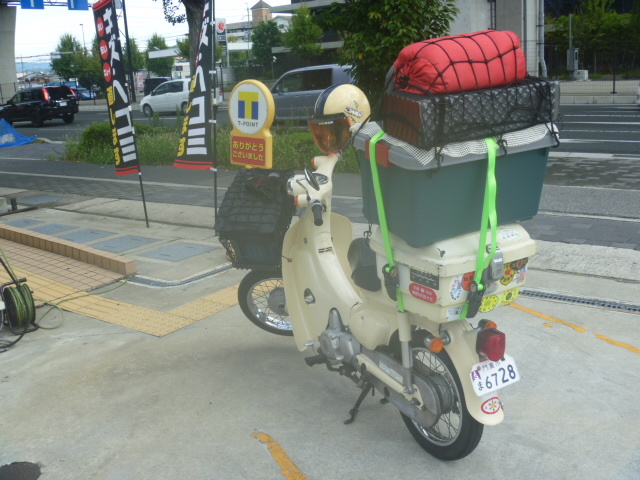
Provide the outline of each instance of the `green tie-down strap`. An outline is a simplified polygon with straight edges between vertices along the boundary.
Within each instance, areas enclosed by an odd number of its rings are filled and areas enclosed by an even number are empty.
[[[498,150],[498,143],[492,138],[485,139],[488,149],[488,163],[479,242],[474,280],[478,290],[478,300],[481,301],[484,288],[482,281],[483,273],[493,259],[497,250],[497,216],[496,205],[497,183],[495,176],[496,155]],[[395,262],[389,233],[376,158],[376,143],[385,135],[385,131],[380,131],[370,140],[369,149],[370,164],[379,222],[385,248],[389,270],[395,270]],[[400,312],[405,312],[402,294],[398,285],[396,289],[397,297],[397,307]],[[489,253],[485,258],[487,229],[489,225],[491,229],[491,245]],[[464,321],[469,311],[469,301],[464,306],[459,319]]]
[[[497,216],[496,205],[497,183],[495,175],[496,155],[499,147],[494,138],[485,138],[488,149],[488,162],[483,207],[479,241],[474,282],[478,292],[471,291],[467,302],[464,306],[460,316],[460,320],[464,320],[469,312],[469,306],[475,299],[476,305],[475,311],[480,305],[476,302],[481,302],[485,286],[481,283],[483,274],[495,255],[497,248]],[[491,247],[488,256],[485,257],[487,228],[490,224],[491,232]],[[476,293],[476,298],[472,300],[473,293]],[[471,316],[476,316],[474,312]]]
[[[405,311],[402,294],[397,283],[397,273],[385,211],[376,157],[376,147],[377,143],[386,133],[381,130],[370,140],[369,151],[370,162],[373,184],[376,201],[379,224],[383,239],[388,264],[386,268],[385,277],[388,275],[394,279],[396,283],[395,291],[398,311],[403,312]]]

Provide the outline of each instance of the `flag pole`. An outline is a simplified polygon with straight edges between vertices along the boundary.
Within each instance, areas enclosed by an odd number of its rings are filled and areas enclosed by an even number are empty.
[[[146,204],[145,196],[143,187],[142,174],[141,170],[139,170],[138,174],[141,192],[146,225],[147,228],[149,228],[149,221]]]
[[[217,32],[216,31],[215,0],[211,0],[212,9],[211,8],[212,54],[212,63],[213,79],[212,83],[213,89],[213,99],[212,103],[213,111],[212,115],[213,133],[213,169],[212,167],[214,178],[214,222],[217,222],[218,217],[217,186],[217,111],[218,107],[217,100],[217,78],[216,55]]]
[[[125,37],[127,48],[129,71],[129,81],[130,85],[129,92],[130,97],[129,100],[129,111],[132,112],[131,102],[135,100],[135,89],[133,71],[131,46],[128,31],[128,25],[127,20],[125,0],[122,0],[122,9],[125,31]],[[145,218],[146,226],[149,229],[149,222],[142,177],[141,166],[138,164],[138,175]],[[134,137],[135,135],[135,126],[134,128]]]

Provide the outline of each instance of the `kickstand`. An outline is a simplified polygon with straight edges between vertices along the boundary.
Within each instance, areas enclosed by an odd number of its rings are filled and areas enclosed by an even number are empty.
[[[355,419],[356,415],[361,404],[370,391],[372,390],[373,386],[372,384],[367,382],[364,386],[353,408],[349,411],[350,418],[344,421],[345,425],[351,424]]]

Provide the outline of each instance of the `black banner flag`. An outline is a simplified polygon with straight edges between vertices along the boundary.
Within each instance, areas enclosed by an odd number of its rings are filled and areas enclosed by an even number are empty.
[[[211,131],[211,90],[212,48],[214,48],[213,33],[212,8],[211,3],[215,0],[209,0],[204,5],[199,45],[192,80],[190,85],[189,102],[182,129],[178,152],[174,167],[199,170],[208,170],[213,169]]]
[[[99,49],[104,77],[107,83],[107,102],[112,131],[113,145],[116,167],[116,173],[118,176],[140,173],[135,135],[128,94],[125,84],[124,57],[123,57],[117,22],[117,16],[113,0],[98,0],[93,7],[96,30],[99,41]]]

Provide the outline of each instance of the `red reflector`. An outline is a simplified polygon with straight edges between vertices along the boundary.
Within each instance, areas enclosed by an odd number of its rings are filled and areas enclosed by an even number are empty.
[[[48,92],[44,87],[42,90],[45,102],[46,101],[50,101],[50,98]]]
[[[478,353],[486,356],[490,360],[495,361],[503,359],[506,347],[506,335],[495,328],[488,328],[480,331],[478,334],[476,344],[476,349]]]

